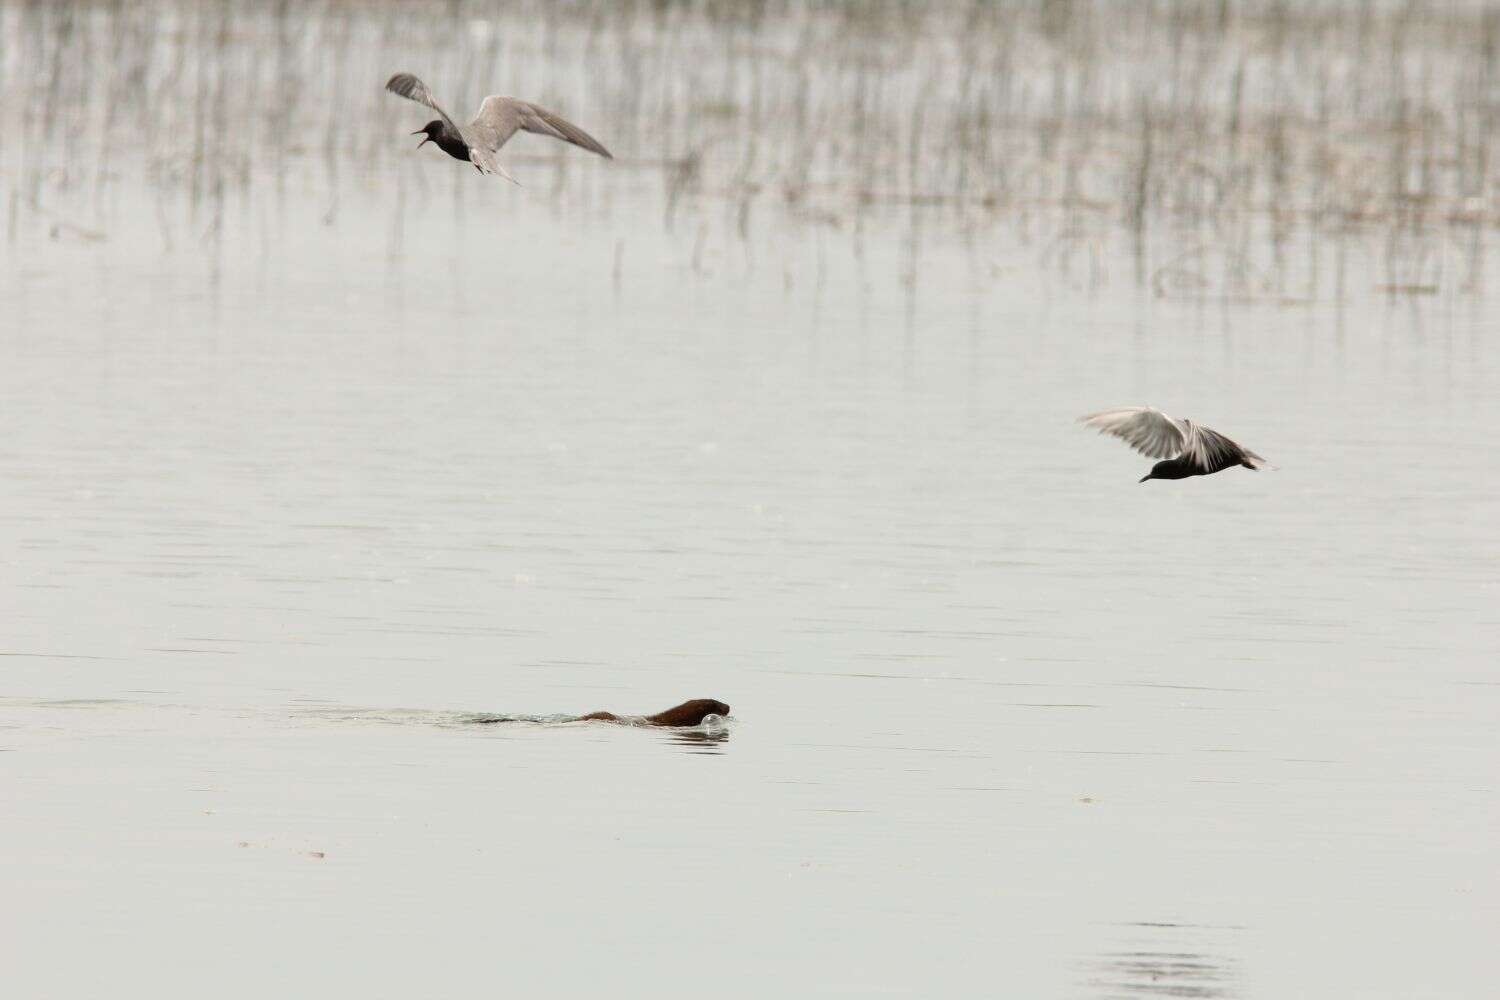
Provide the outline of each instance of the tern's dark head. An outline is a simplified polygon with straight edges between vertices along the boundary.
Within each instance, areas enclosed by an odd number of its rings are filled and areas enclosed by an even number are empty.
[[[1157,462],[1146,476],[1138,481],[1142,483],[1152,479],[1175,480],[1186,478],[1199,473],[1180,457]]]
[[[411,134],[416,135],[425,135],[424,139],[418,145],[419,148],[428,141],[436,140],[444,131],[444,123],[440,120],[433,120],[428,123],[421,129]]]

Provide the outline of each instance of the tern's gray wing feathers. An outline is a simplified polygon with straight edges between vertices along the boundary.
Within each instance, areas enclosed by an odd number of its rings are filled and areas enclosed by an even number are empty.
[[[499,150],[519,129],[560,139],[612,160],[612,154],[594,138],[580,128],[552,112],[533,104],[507,97],[495,95],[486,98],[468,130],[482,144],[493,150]]]
[[[1238,463],[1238,456],[1241,450],[1233,441],[1211,429],[1186,419],[1187,437],[1183,453],[1193,465],[1205,472],[1214,472]]]
[[[1082,416],[1078,420],[1102,433],[1117,436],[1139,452],[1151,458],[1166,459],[1180,455],[1188,445],[1190,422],[1177,420],[1152,407],[1124,407]]]
[[[1183,453],[1198,467],[1210,474],[1245,462],[1258,469],[1266,464],[1264,459],[1216,431],[1189,421],[1184,421],[1188,426],[1188,443]]]
[[[493,152],[502,147],[522,125],[523,114],[520,102],[505,97],[491,96],[484,100],[478,113],[465,131],[472,144],[481,146]]]
[[[1264,459],[1216,431],[1186,420],[1189,429],[1188,444],[1184,452],[1198,467],[1209,473],[1246,462],[1257,468],[1266,464]]]
[[[424,105],[436,111],[454,132],[459,132],[458,128],[446,111],[437,103],[424,83],[412,74],[403,72],[393,75],[386,84],[386,89],[396,94]]]
[[[529,113],[522,122],[522,128],[535,133],[551,135],[608,159],[613,159],[612,154],[603,145],[582,129],[552,112],[533,104],[523,105]]]

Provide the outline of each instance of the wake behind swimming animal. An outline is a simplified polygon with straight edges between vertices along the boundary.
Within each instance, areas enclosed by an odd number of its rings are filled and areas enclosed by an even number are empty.
[[[699,726],[707,716],[729,716],[730,706],[723,702],[711,699],[694,699],[650,716],[621,716],[605,711],[598,711],[581,716],[575,721],[606,721],[666,727],[686,727]]]

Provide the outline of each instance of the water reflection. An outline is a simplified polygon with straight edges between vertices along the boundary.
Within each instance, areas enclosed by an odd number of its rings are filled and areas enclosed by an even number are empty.
[[[1131,931],[1117,947],[1088,962],[1091,994],[1100,997],[1171,997],[1210,1000],[1235,996],[1236,968],[1231,959],[1204,946],[1205,932],[1226,929],[1160,922],[1140,922],[1126,925]]]
[[[702,754],[723,754],[723,745],[728,742],[730,733],[726,727],[706,729],[662,730],[665,737],[664,743],[680,747],[688,752]]]

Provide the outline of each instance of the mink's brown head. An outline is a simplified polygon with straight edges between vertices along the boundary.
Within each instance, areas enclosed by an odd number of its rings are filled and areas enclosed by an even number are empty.
[[[730,706],[723,702],[711,699],[694,699],[649,717],[651,723],[662,726],[695,726],[701,724],[705,717],[710,715],[727,716],[730,712]]]

